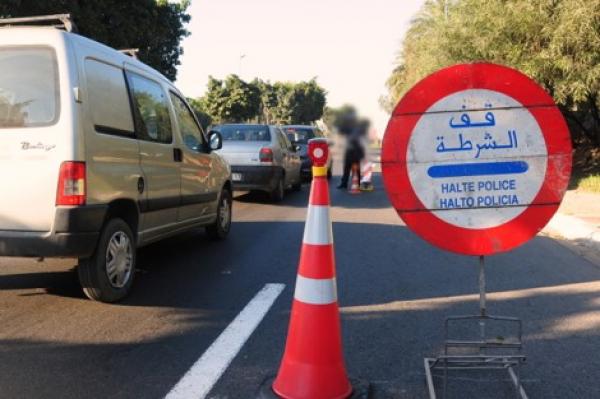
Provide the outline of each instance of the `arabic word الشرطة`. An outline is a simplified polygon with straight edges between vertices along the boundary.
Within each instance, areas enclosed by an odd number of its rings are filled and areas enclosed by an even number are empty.
[[[518,142],[516,130],[510,130],[507,132],[508,140],[508,144],[498,144],[491,134],[487,132],[484,133],[483,143],[474,145],[477,150],[474,158],[479,158],[482,150],[494,150],[503,149],[518,148]],[[438,144],[435,151],[439,153],[449,152],[472,151],[474,147],[471,140],[464,140],[462,133],[458,135],[459,141],[459,145],[455,147],[446,147],[444,140],[444,136],[437,136]]]

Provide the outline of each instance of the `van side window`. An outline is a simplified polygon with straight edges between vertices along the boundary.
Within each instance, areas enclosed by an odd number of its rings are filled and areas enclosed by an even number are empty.
[[[167,99],[164,91],[158,83],[131,72],[127,71],[126,73],[131,91],[137,119],[138,126],[136,128],[139,139],[163,143],[172,143],[172,130]]]
[[[188,148],[194,151],[202,151],[204,148],[204,141],[203,134],[196,121],[191,111],[184,101],[177,95],[170,91],[170,95],[174,108],[175,114],[182,140]]]
[[[85,59],[85,66],[86,78],[89,106],[89,111],[91,114],[95,130],[100,133],[121,135],[134,137],[134,126],[126,83],[122,69],[93,59]]]

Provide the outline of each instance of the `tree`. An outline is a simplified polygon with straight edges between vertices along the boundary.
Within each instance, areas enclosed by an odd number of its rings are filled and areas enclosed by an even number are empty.
[[[5,0],[0,3],[0,17],[15,17],[65,13],[70,13],[81,35],[94,39],[116,49],[131,48],[139,48],[139,59],[158,70],[171,80],[175,79],[180,56],[183,52],[179,42],[190,33],[183,27],[191,18],[186,12],[190,0],[183,0],[178,3],[174,3],[167,0],[96,0],[92,1],[76,0]]]
[[[296,83],[290,82],[276,82],[272,84],[267,81],[256,79],[249,83],[245,82],[236,75],[229,75],[224,81],[209,77],[207,92],[202,98],[197,100],[203,111],[209,114],[213,120],[219,123],[228,122],[243,122],[252,120],[262,123],[293,124],[310,124],[322,117],[326,102],[326,91],[313,79],[309,81]]]
[[[305,124],[313,122],[321,118],[323,114],[326,103],[326,93],[324,89],[318,85],[315,78],[314,78],[307,82],[301,82],[297,84],[295,88],[298,92],[300,101],[299,102],[298,112],[294,115],[295,121],[292,123],[301,123]]]
[[[452,64],[484,60],[510,66],[520,70],[545,87],[554,98],[569,122],[576,143],[587,142],[600,147],[600,0],[533,0],[529,1],[511,0],[428,0],[411,24],[396,60],[396,66],[387,83],[390,94],[380,102],[389,112],[402,95],[419,80],[438,69]]]
[[[278,82],[274,84],[273,89],[277,103],[272,112],[276,122],[284,124],[309,124],[321,118],[323,113],[326,102],[326,93],[324,89],[318,85],[315,79],[306,82],[292,83],[288,82],[284,83]]]
[[[277,95],[275,87],[267,81],[266,82],[257,78],[251,83],[259,89],[260,93],[259,121],[269,124],[274,120],[274,110],[277,106]]]
[[[224,80],[219,80],[210,76],[207,88],[207,93],[201,100],[205,110],[217,123],[232,122],[244,122],[256,117],[260,111],[261,99],[261,94],[259,89],[254,83],[247,83],[242,80],[236,75],[230,75]]]

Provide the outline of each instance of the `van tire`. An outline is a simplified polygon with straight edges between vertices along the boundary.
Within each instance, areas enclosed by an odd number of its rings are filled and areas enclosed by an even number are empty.
[[[92,257],[79,259],[78,271],[79,279],[84,292],[87,297],[93,300],[109,303],[116,302],[122,299],[129,293],[132,286],[135,274],[136,258],[136,246],[134,236],[128,224],[120,218],[115,218],[106,222],[103,228],[96,248]],[[126,269],[114,277],[115,281],[111,282],[107,269],[107,259],[110,255],[119,257],[118,262],[123,262]],[[117,245],[115,251],[119,251],[117,255],[108,253],[110,243]],[[114,267],[121,267],[121,264]]]
[[[217,216],[214,223],[206,227],[206,232],[209,237],[214,240],[222,240],[226,238],[231,228],[232,208],[232,196],[231,191],[227,188],[224,187],[220,195],[217,210]]]

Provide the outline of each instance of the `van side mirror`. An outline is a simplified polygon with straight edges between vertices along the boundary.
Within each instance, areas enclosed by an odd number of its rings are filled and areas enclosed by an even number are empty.
[[[219,132],[215,130],[211,130],[208,135],[209,137],[209,144],[211,151],[215,151],[221,149],[222,147],[223,141],[222,136]]]

